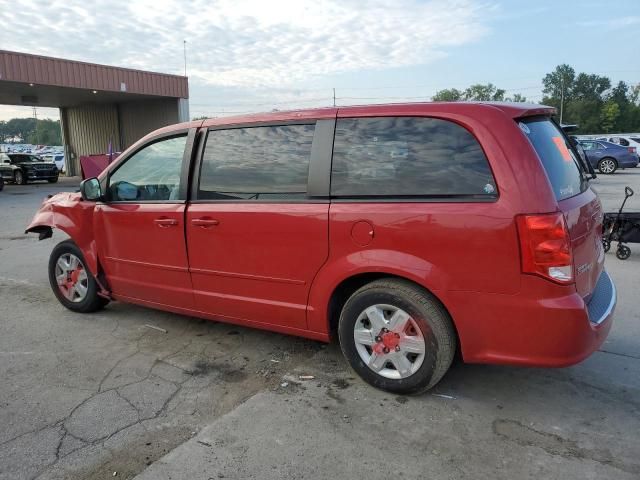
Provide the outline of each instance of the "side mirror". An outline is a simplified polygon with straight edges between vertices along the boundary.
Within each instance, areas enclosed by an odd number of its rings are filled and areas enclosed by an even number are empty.
[[[99,180],[94,177],[84,180],[80,185],[80,190],[83,200],[90,201],[95,201],[99,200],[102,196],[101,187]]]

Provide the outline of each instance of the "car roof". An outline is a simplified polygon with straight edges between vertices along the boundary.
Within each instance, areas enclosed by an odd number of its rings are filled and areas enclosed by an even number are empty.
[[[511,118],[517,118],[538,115],[550,116],[556,113],[556,108],[538,104],[515,102],[420,102],[418,103],[407,103],[356,105],[258,113],[235,116],[228,116],[187,122],[171,125],[155,131],[153,135],[169,133],[192,128],[224,126],[238,124],[278,122],[279,121],[303,121],[307,119],[335,118],[337,115],[342,116],[354,115],[359,116],[392,114],[397,115],[425,115],[443,113],[471,113],[489,109],[496,109],[500,110]]]

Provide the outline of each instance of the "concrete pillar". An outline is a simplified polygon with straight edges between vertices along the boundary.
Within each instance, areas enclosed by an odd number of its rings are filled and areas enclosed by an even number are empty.
[[[189,113],[189,99],[180,98],[176,101],[178,101],[178,122],[186,122],[190,120]]]

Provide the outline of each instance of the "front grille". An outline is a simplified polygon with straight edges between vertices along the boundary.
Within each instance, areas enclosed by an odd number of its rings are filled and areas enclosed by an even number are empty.
[[[591,298],[587,306],[590,321],[595,324],[599,324],[608,317],[616,303],[616,290],[613,282],[607,272],[603,270],[597,282]]]

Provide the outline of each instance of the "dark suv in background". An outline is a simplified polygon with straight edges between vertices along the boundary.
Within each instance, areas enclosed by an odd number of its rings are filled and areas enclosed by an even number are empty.
[[[52,184],[58,181],[59,172],[55,163],[43,161],[39,156],[29,154],[7,153],[0,153],[0,174],[4,180],[23,185],[30,181],[39,180],[46,180]]]

